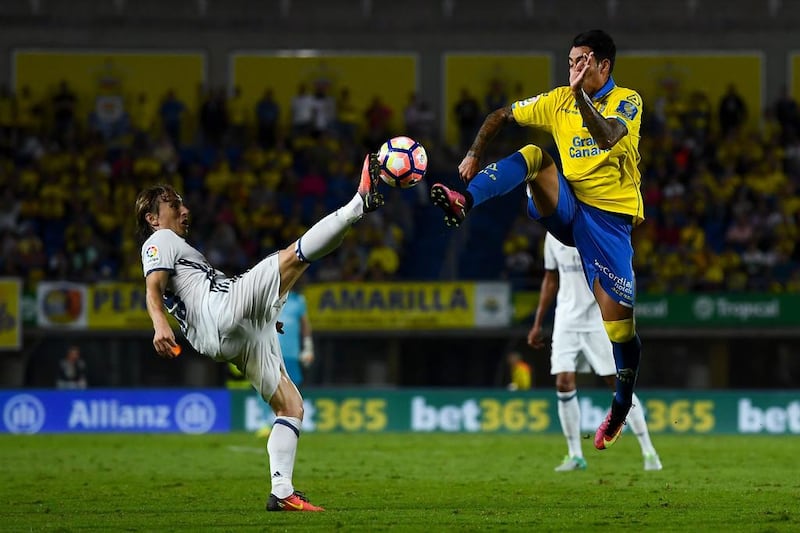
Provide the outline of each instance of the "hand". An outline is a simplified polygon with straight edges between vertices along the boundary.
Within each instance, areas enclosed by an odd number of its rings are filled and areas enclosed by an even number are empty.
[[[467,183],[478,173],[480,164],[479,157],[472,152],[468,152],[458,167],[459,175],[462,180]]]
[[[541,332],[541,326],[534,324],[528,334],[527,341],[528,345],[536,349],[540,349],[544,347],[544,338]]]
[[[299,357],[301,363],[304,367],[308,367],[313,363],[314,359],[314,347],[312,338],[310,334],[303,336],[302,343],[302,348],[300,352]]]
[[[570,73],[569,80],[571,89],[574,95],[575,94],[582,90],[585,76],[592,66],[592,61],[594,58],[594,53],[590,52],[589,54],[584,54],[582,58],[574,68],[570,69]]]
[[[175,338],[174,333],[169,325],[156,328],[153,340],[153,344],[156,351],[159,356],[164,358],[171,359],[177,357],[181,353]]]

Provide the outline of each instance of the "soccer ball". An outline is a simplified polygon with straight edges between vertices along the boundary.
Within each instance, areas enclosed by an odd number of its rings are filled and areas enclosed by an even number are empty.
[[[378,153],[378,159],[381,171],[381,177],[384,182],[393,187],[408,188],[415,186],[424,178],[428,162],[426,151],[421,144],[406,136],[399,136],[386,141],[381,147]]]

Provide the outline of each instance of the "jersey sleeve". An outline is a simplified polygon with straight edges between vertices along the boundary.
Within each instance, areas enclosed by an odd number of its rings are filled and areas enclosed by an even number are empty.
[[[550,130],[552,122],[552,118],[556,103],[555,93],[551,91],[539,94],[539,95],[512,103],[512,113],[515,120],[519,125],[526,126],[532,126]]]
[[[553,248],[554,244],[554,237],[548,233],[545,238],[544,249],[544,266],[545,270],[557,270],[558,266]]]
[[[142,261],[144,277],[154,271],[163,270],[173,273],[175,270],[175,264],[177,260],[178,250],[178,241],[179,237],[173,232],[169,230],[159,230],[152,235],[142,246]]]
[[[615,118],[627,127],[629,132],[638,132],[640,128],[643,104],[641,96],[633,90],[622,90],[612,94],[609,98],[605,116],[608,118]]]

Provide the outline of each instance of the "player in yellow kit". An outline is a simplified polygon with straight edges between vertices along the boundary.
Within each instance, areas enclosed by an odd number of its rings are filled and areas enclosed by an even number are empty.
[[[437,183],[431,189],[432,202],[444,211],[446,224],[458,226],[472,208],[496,196],[508,193],[521,183],[527,183],[529,217],[539,220],[561,243],[577,247],[582,259],[584,273],[599,305],[606,331],[612,343],[617,372],[615,396],[608,414],[595,435],[595,448],[606,449],[617,440],[630,408],[641,355],[641,344],[634,324],[635,283],[632,265],[633,252],[630,235],[633,227],[644,219],[638,166],[642,100],[636,91],[617,86],[612,76],[616,53],[614,40],[602,30],[591,30],[574,37],[569,55],[569,84],[496,110],[487,116],[467,154],[459,166],[459,175],[468,185],[464,194]],[[478,172],[481,157],[487,145],[503,125],[513,123],[542,129],[552,134],[562,161],[563,173],[558,170],[552,158],[537,146],[529,145]]]
[[[530,365],[523,359],[521,354],[517,351],[512,351],[507,354],[506,359],[509,366],[511,380],[507,388],[516,391],[524,391],[532,388],[532,371]]]

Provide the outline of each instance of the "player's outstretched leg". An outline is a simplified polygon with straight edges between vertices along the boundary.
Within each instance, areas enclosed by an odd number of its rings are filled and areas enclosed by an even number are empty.
[[[312,226],[295,244],[294,250],[297,257],[304,263],[310,263],[327,255],[339,246],[350,227],[361,219],[365,213],[374,211],[384,204],[383,195],[379,192],[378,187],[380,180],[380,169],[376,154],[369,154],[365,157],[359,181],[357,192],[348,203],[322,219]]]
[[[384,199],[382,194],[378,190],[378,185],[380,181],[380,165],[376,154],[367,154],[364,161],[362,168],[358,190],[358,194],[363,198],[363,212],[370,212],[375,210],[384,204]]]
[[[458,226],[462,223],[470,209],[494,197],[506,194],[522,183],[534,179],[543,162],[541,149],[533,145],[528,145],[511,155],[487,166],[472,178],[464,194],[451,189],[440,183],[433,184],[430,195],[433,204],[443,210],[445,221],[448,226]]]
[[[444,211],[444,219],[447,226],[459,227],[464,220],[469,209],[467,200],[465,196],[457,191],[451,189],[440,183],[436,183],[431,188],[430,194],[433,204]]]

